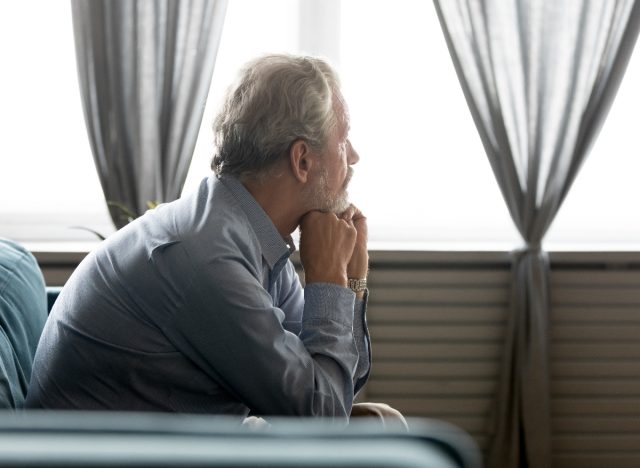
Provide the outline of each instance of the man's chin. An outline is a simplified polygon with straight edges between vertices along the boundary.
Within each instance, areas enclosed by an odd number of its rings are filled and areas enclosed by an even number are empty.
[[[345,198],[339,205],[335,207],[334,213],[338,215],[342,214],[343,213],[349,208],[351,204],[349,200]]]
[[[315,206],[315,210],[327,213],[330,212],[339,215],[348,209],[351,204],[348,193],[345,189],[343,192],[333,198],[325,191],[316,192],[315,196],[312,199]]]
[[[325,209],[320,211],[331,212],[337,215],[341,214],[347,210],[351,204],[347,193],[346,192],[338,198],[333,200],[324,207]]]

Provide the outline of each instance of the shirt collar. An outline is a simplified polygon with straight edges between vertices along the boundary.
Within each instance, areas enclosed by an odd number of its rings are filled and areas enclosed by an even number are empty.
[[[270,218],[255,199],[238,179],[229,175],[217,176],[221,182],[232,194],[236,199],[245,213],[257,237],[260,244],[263,256],[272,271],[278,261],[284,257],[289,257],[296,249],[291,236],[283,239]]]

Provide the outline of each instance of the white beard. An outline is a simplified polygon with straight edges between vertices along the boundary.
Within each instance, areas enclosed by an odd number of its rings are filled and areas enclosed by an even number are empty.
[[[342,214],[350,205],[349,196],[347,187],[353,174],[353,169],[349,167],[346,179],[340,192],[334,196],[329,193],[328,184],[328,171],[323,169],[315,186],[310,189],[310,199],[313,209],[325,212],[332,212],[336,214]]]

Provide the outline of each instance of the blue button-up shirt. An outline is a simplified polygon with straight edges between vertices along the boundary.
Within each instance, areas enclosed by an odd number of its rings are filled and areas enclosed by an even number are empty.
[[[202,182],[197,192],[151,211],[111,236],[83,260],[66,284],[53,309],[38,346],[27,401],[28,407],[168,411],[247,415],[304,415],[342,417],[349,415],[354,394],[366,381],[370,367],[370,350],[365,318],[365,301],[357,300],[352,290],[333,284],[312,283],[303,289],[289,257],[295,248],[291,239],[283,239],[266,213],[236,178],[211,176]]]

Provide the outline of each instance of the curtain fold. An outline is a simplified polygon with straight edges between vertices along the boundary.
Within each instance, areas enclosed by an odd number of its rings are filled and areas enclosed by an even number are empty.
[[[205,106],[223,26],[227,0],[71,0],[78,74],[85,119],[94,160],[114,224],[119,228],[126,224],[130,215],[136,216],[146,211],[148,202],[158,203],[172,201],[180,196],[190,164]],[[117,205],[128,208],[132,213],[128,214]]]
[[[604,121],[621,81],[638,35],[640,24],[640,4],[635,0],[554,2],[541,0],[433,0],[458,77],[501,192],[525,245],[512,255],[511,298],[503,358],[490,431],[491,438],[487,453],[487,467],[551,467],[551,426],[548,329],[550,307],[548,258],[541,246],[543,238],[568,192]]]

